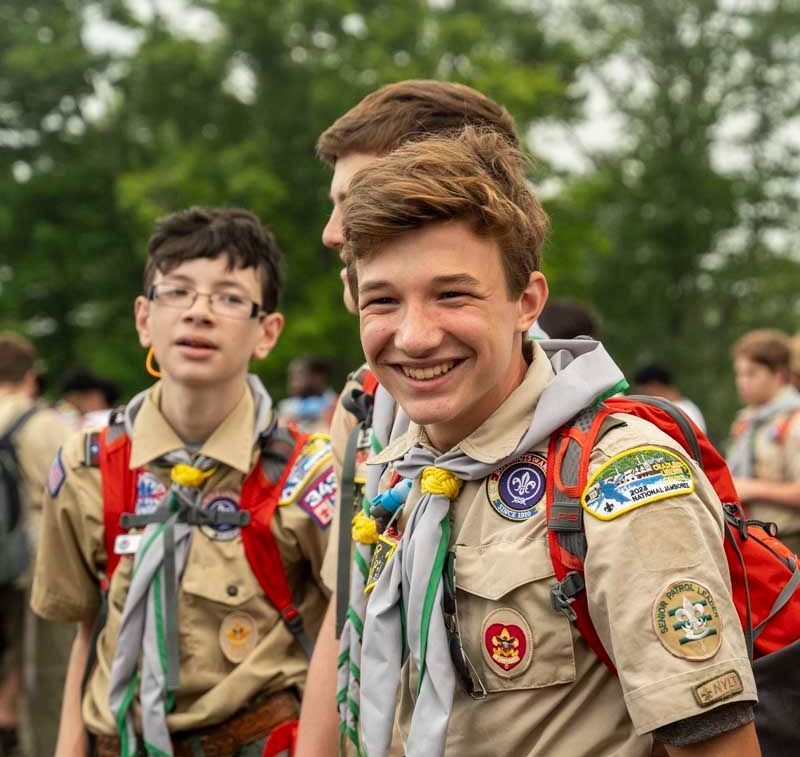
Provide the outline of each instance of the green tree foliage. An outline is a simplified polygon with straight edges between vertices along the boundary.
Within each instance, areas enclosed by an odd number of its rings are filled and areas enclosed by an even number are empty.
[[[613,150],[594,155],[590,172],[570,182],[551,207],[555,232],[550,253],[553,290],[590,302],[602,316],[605,341],[629,371],[640,362],[656,360],[672,365],[685,391],[701,402],[719,436],[729,422],[736,403],[727,349],[744,330],[766,325],[794,330],[798,327],[797,202],[798,149],[787,138],[787,127],[798,114],[800,91],[797,87],[800,8],[795,2],[720,3],[709,0],[680,0],[670,3],[642,0],[601,4],[581,1],[574,4],[573,22],[590,65],[587,81],[605,93],[623,129]]]
[[[105,93],[102,116],[84,125],[46,171],[37,171],[25,182],[5,170],[7,204],[0,239],[8,252],[0,319],[47,335],[41,340],[54,373],[77,358],[123,381],[131,391],[144,381],[130,315],[130,302],[138,291],[146,238],[157,216],[191,204],[242,205],[255,211],[272,226],[287,257],[289,282],[283,306],[288,322],[278,350],[259,369],[276,395],[282,394],[286,362],[298,352],[318,352],[336,359],[341,375],[361,361],[356,322],[342,307],[337,258],[321,246],[320,235],[329,210],[330,171],[314,157],[318,133],[365,94],[385,82],[414,77],[446,78],[470,83],[507,105],[524,130],[537,118],[574,116],[578,102],[568,91],[580,60],[571,43],[550,40],[533,14],[516,3],[475,0],[446,4],[301,0],[273,3],[225,0],[192,5],[208,12],[208,34],[189,34],[165,15],[135,16],[123,1],[90,5],[111,21],[140,35],[135,53],[113,51],[102,58],[80,43],[80,25],[89,3],[67,3],[41,3],[41,12],[30,16],[13,1],[0,4],[18,30],[8,33],[23,62],[6,76],[19,91],[44,87],[77,100],[98,88]],[[46,76],[35,59],[46,54],[38,35],[48,13],[59,19],[66,40],[53,49]],[[40,129],[47,109],[34,110],[20,102],[32,129]],[[30,160],[33,166],[41,146],[33,145]]]

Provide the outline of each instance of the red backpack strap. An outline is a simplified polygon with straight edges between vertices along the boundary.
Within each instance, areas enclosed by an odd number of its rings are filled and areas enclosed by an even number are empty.
[[[104,541],[106,553],[106,589],[120,560],[120,555],[114,553],[117,536],[122,532],[121,518],[124,513],[133,512],[135,508],[137,471],[130,470],[131,441],[121,424],[112,424],[101,431],[87,435],[86,451],[86,463],[99,465],[101,474],[104,526]]]
[[[800,412],[800,408],[795,408],[787,413],[786,415],[776,427],[775,436],[775,441],[781,446],[785,445],[791,426],[794,420]]]
[[[548,543],[557,582],[551,590],[551,601],[553,608],[562,612],[572,621],[587,643],[613,674],[616,670],[599,637],[589,614],[585,589],[584,564],[587,548],[580,497],[585,488],[590,456],[596,439],[605,431],[617,423],[608,420],[611,410],[603,405],[596,405],[582,411],[573,421],[551,436],[548,452],[546,503],[548,530]]]
[[[250,524],[241,530],[243,545],[250,567],[257,579],[266,597],[280,614],[283,621],[305,653],[310,657],[313,647],[313,642],[304,629],[303,619],[294,603],[280,552],[271,527],[271,522],[287,479],[300,453],[309,439],[309,435],[300,433],[290,428],[279,428],[274,431],[265,442],[261,464],[256,466],[244,482],[241,495],[241,507],[250,513]]]

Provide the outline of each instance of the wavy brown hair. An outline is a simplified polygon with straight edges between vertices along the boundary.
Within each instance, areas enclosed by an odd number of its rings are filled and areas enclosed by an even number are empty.
[[[385,155],[409,140],[422,139],[429,135],[456,130],[468,125],[491,128],[503,134],[509,142],[518,143],[514,119],[505,108],[476,90],[463,84],[432,80],[406,80],[384,86],[370,93],[323,132],[318,140],[317,149],[319,155],[327,164],[334,165],[340,157],[356,152]]]
[[[354,176],[343,207],[344,249],[352,292],[356,298],[355,262],[376,253],[388,242],[406,233],[432,223],[464,220],[478,236],[494,239],[499,245],[510,296],[517,297],[526,288],[531,273],[540,269],[542,248],[549,226],[548,218],[525,177],[526,160],[519,149],[498,132],[469,126],[458,132],[406,144],[388,155],[375,161]]]

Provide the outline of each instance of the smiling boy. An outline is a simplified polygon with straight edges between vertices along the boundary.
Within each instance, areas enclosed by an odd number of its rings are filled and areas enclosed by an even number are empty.
[[[395,698],[400,691],[399,725],[407,757],[447,755],[651,755],[655,739],[672,755],[758,755],[752,716],[755,688],[730,588],[722,540],[722,507],[704,475],[673,440],[641,419],[618,415],[592,452],[582,514],[587,542],[585,600],[601,641],[619,677],[609,671],[550,599],[555,582],[544,510],[554,471],[548,469],[549,439],[563,424],[624,385],[621,374],[597,341],[545,342],[548,352],[524,336],[545,303],[548,287],[538,268],[547,219],[524,179],[521,155],[501,135],[468,128],[457,138],[432,138],[402,147],[354,176],[343,209],[345,252],[360,317],[362,345],[373,372],[412,420],[409,429],[370,460],[369,498],[404,478],[412,482],[409,497],[371,558],[365,622],[344,627],[339,706],[345,730],[369,757],[386,756],[392,744]],[[632,481],[640,483],[635,507],[620,505]],[[726,675],[725,696],[701,693]]]
[[[87,733],[96,755],[175,754],[261,755],[270,733],[286,736],[299,710],[298,693],[304,682],[311,642],[324,610],[327,596],[318,577],[330,520],[332,470],[327,439],[294,434],[277,428],[268,392],[248,368],[251,358],[264,359],[275,346],[284,322],[276,310],[282,282],[280,252],[272,235],[255,216],[245,210],[192,208],[162,219],[150,241],[142,295],[135,301],[135,324],[142,344],[159,365],[161,381],[132,399],[103,433],[82,433],[63,446],[51,468],[32,606],[42,617],[79,623],[64,693],[58,755],[85,754]]]

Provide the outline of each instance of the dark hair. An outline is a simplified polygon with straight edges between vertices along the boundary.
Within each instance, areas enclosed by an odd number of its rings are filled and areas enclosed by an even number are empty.
[[[121,392],[120,387],[113,381],[100,377],[88,368],[78,367],[68,373],[62,385],[62,394],[77,393],[97,391],[102,394],[108,407],[114,406],[119,399]]]
[[[148,244],[148,260],[144,273],[144,288],[146,292],[154,281],[156,271],[167,274],[186,261],[202,258],[215,259],[222,255],[226,255],[229,269],[255,268],[261,283],[263,311],[272,312],[277,308],[283,285],[282,254],[271,231],[251,212],[238,208],[216,208],[192,207],[169,215],[159,220]]]
[[[570,339],[580,336],[589,336],[597,339],[599,333],[596,319],[588,308],[576,302],[563,299],[548,300],[538,319],[539,326],[553,339]]]
[[[323,160],[332,165],[341,157],[356,152],[383,155],[389,153],[408,140],[423,138],[432,134],[457,130],[467,125],[490,128],[501,133],[512,144],[518,143],[514,119],[505,108],[476,90],[463,84],[432,80],[407,80],[386,85],[370,93],[322,133],[317,144],[317,152]]]
[[[634,383],[638,385],[657,383],[666,386],[674,386],[674,380],[671,372],[665,365],[658,363],[650,363],[639,368],[634,375]]]
[[[747,333],[734,343],[731,349],[731,354],[734,359],[742,357],[764,366],[774,372],[782,371],[788,372],[790,366],[791,354],[790,341],[788,335],[781,331],[774,329],[759,329]]]
[[[37,356],[35,348],[30,341],[18,334],[8,331],[0,332],[0,382],[4,383],[19,384],[30,371],[34,369]]]
[[[509,292],[515,298],[525,289],[532,272],[540,269],[542,246],[548,230],[548,218],[524,177],[522,152],[496,131],[467,126],[458,134],[434,136],[417,142],[409,142],[386,156],[376,160],[353,177],[344,206],[343,219],[345,242],[344,250],[352,290],[354,261],[367,258],[392,239],[429,224],[454,220],[465,220],[476,234],[497,241]]]
[[[322,377],[326,379],[330,379],[333,367],[331,361],[327,358],[321,356],[310,354],[306,354],[295,357],[291,360],[289,366],[290,369],[300,369],[305,370],[314,375]]]

